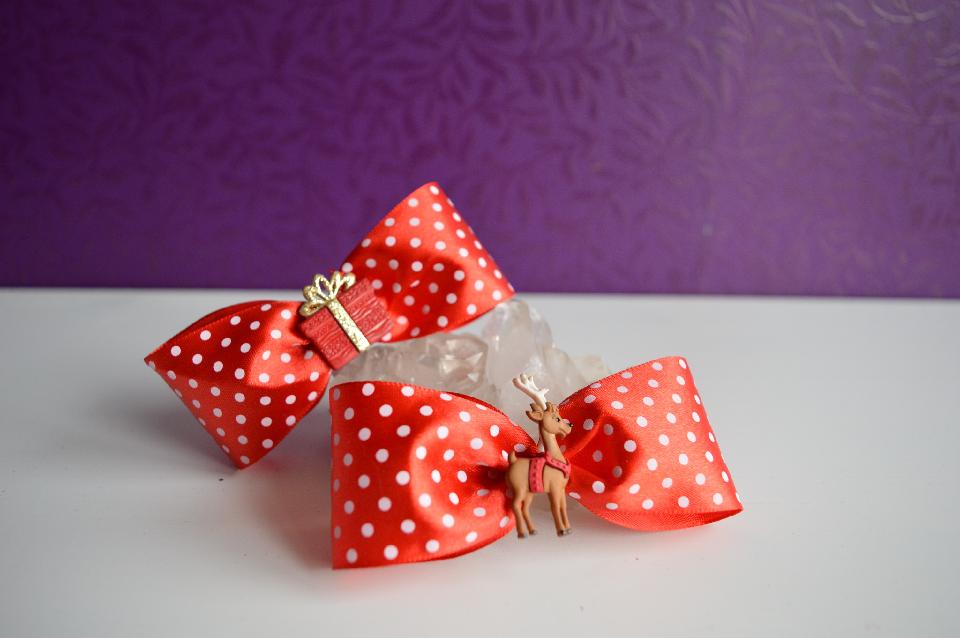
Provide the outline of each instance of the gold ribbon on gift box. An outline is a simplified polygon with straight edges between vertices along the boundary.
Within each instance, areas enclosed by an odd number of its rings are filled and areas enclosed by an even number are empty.
[[[303,288],[303,294],[306,301],[299,307],[299,314],[304,317],[309,317],[326,307],[358,351],[362,352],[369,348],[370,344],[366,337],[337,298],[341,291],[346,291],[355,284],[356,278],[353,273],[343,273],[337,270],[332,273],[329,279],[320,274],[316,274],[313,279],[313,283]]]

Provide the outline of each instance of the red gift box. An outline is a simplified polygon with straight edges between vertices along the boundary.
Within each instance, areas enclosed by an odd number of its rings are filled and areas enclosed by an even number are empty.
[[[371,283],[365,279],[359,279],[347,290],[340,292],[331,304],[339,303],[359,329],[370,344],[377,342],[390,331],[391,322],[384,303],[375,294]],[[316,346],[324,358],[334,370],[341,368],[354,358],[360,352],[335,317],[331,309],[327,306],[301,322],[301,330]]]

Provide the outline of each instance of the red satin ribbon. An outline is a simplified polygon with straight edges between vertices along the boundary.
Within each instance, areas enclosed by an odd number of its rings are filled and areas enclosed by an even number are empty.
[[[356,382],[337,385],[331,392],[333,451],[332,515],[334,568],[372,566],[449,558],[475,550],[509,533],[515,524],[503,481],[509,451],[531,449],[535,444],[528,434],[497,409],[472,397],[392,382]],[[569,496],[603,519],[633,529],[651,531],[703,525],[738,513],[743,510],[684,358],[668,357],[630,368],[585,387],[559,404],[559,411],[574,425],[570,435],[560,441],[573,468],[567,488]]]
[[[300,330],[299,301],[254,301],[223,308],[197,321],[153,351],[145,360],[166,382],[238,467],[250,465],[269,452],[320,399],[332,370]],[[398,341],[455,329],[478,317],[515,293],[511,286],[437,183],[429,183],[416,190],[383,218],[349,255],[339,269],[369,280],[392,320],[391,330],[381,341]]]

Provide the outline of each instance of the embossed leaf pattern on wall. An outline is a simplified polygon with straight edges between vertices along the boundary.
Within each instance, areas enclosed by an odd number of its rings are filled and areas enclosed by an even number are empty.
[[[2,284],[301,287],[315,271],[335,266],[367,228],[411,190],[433,178],[443,183],[519,290],[914,295],[960,297],[960,6],[953,0],[726,0],[518,1],[166,2],[10,1],[0,4],[0,192]]]

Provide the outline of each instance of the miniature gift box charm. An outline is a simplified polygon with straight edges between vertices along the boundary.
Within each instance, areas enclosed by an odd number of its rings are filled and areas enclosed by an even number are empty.
[[[366,279],[357,280],[354,274],[334,271],[329,279],[321,275],[315,275],[313,284],[304,288],[303,293],[306,300],[300,307],[299,312],[305,319],[301,323],[301,330],[315,345],[332,368],[339,369],[388,333],[391,327],[390,318],[383,303],[375,294],[371,283]]]

